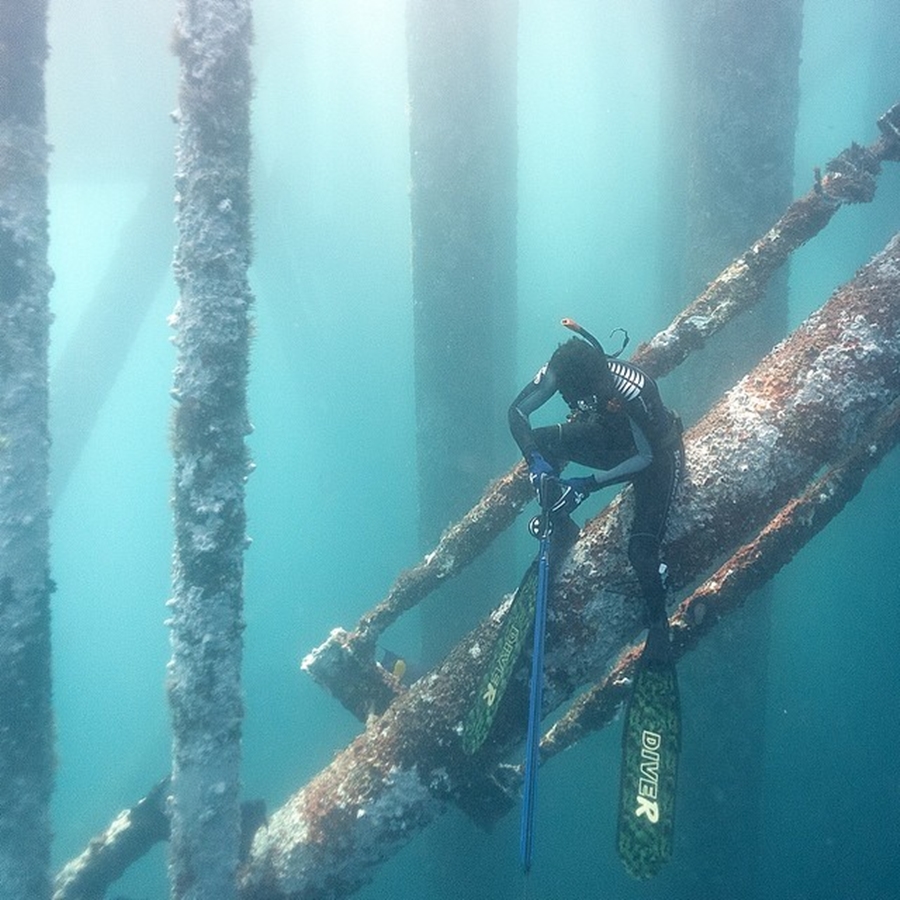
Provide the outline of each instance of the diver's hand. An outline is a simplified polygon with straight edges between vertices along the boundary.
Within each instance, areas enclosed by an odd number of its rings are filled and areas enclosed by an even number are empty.
[[[586,498],[590,493],[597,489],[597,484],[592,476],[559,479],[559,495],[551,509],[555,513],[562,513],[567,515],[574,511]]]
[[[599,489],[600,485],[593,475],[583,476],[560,480],[562,484],[571,488],[574,493],[580,497],[578,501],[579,504],[590,494]]]
[[[584,483],[586,479],[577,478],[568,480],[559,478],[554,475],[542,475],[538,483],[537,492],[538,500],[542,509],[549,512],[553,515],[567,515],[574,511],[587,496],[589,492]]]
[[[555,515],[569,515],[576,509],[597,486],[593,478],[589,476],[566,479],[553,479],[551,483],[547,484],[541,497],[542,501],[542,508],[549,511]]]
[[[529,454],[527,461],[528,465],[530,482],[535,491],[539,491],[541,479],[548,476],[555,478],[557,474],[555,470],[539,452],[534,451]]]

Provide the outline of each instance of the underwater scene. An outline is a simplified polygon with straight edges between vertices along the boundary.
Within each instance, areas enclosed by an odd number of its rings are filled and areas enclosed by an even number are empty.
[[[654,898],[693,900],[897,900],[900,788],[900,543],[900,425],[900,2],[896,0],[303,0],[299,2],[50,0],[45,70],[50,238],[50,572],[54,753],[51,878],[142,798],[164,796],[173,758],[180,586],[189,565],[173,561],[185,425],[202,419],[181,397],[190,260],[176,252],[184,227],[184,92],[180,69],[193,51],[185,10],[206,5],[225,32],[252,6],[249,193],[250,229],[246,514],[239,697],[241,853],[235,897],[391,900]],[[113,882],[53,897],[135,900],[218,896],[175,866],[163,831]],[[550,356],[568,340],[597,351],[611,385],[571,402]],[[586,464],[548,436],[587,419],[616,418],[628,449]],[[641,657],[647,622],[663,628],[665,648]],[[637,468],[662,455],[673,468],[653,482]],[[174,855],[190,853],[195,834],[186,820]],[[505,668],[496,698],[487,660]],[[653,620],[653,603],[666,601],[671,622]],[[213,746],[200,765],[218,766]]]

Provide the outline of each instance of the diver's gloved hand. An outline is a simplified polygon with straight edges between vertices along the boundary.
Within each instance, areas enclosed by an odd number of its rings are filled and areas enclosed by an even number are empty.
[[[597,486],[596,482],[592,476],[558,479],[559,492],[550,508],[552,513],[568,515],[576,509]]]
[[[537,493],[542,510],[548,511],[555,516],[566,516],[576,509],[588,494],[581,485],[582,479],[564,480],[552,475],[542,475],[538,484]]]
[[[600,486],[592,474],[588,476],[562,479],[561,483],[571,488],[576,494],[580,496],[578,503],[582,502],[588,495],[599,489]]]
[[[529,479],[542,509],[547,509],[554,501],[559,492],[557,486],[559,481],[556,471],[538,451],[532,451],[528,456]]]
[[[528,456],[527,460],[531,485],[537,492],[542,478],[546,476],[551,476],[555,478],[557,474],[555,470],[538,451],[532,451]]]

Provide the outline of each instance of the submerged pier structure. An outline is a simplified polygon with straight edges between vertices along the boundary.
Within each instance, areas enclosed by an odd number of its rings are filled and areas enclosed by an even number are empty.
[[[249,428],[245,402],[250,296],[245,276],[250,252],[248,191],[249,5],[236,0],[182,0],[177,47],[184,63],[178,186],[181,241],[176,270],[183,295],[174,318],[179,356],[174,392],[178,408],[174,418],[176,542],[170,682],[175,738],[172,781],[150,795],[162,811],[171,796],[172,882],[176,899],[317,900],[349,896],[376,874],[378,866],[455,803],[482,824],[494,821],[512,805],[516,771],[507,764],[523,735],[527,688],[523,677],[512,683],[489,742],[472,758],[463,753],[459,724],[508,606],[508,597],[433,670],[407,690],[374,663],[375,642],[386,626],[460,571],[514,521],[532,495],[521,464],[495,481],[477,504],[443,535],[419,565],[400,575],[386,598],[349,631],[340,629],[307,660],[306,669],[366,724],[365,731],[258,829],[245,863],[240,861],[239,763],[242,555],[246,543],[242,488],[250,468],[243,440]],[[900,390],[900,235],[723,398],[687,435],[688,474],[676,502],[669,534],[670,583],[678,590],[697,583],[672,618],[679,650],[684,651],[837,513],[874,465],[897,442],[896,405]],[[602,725],[624,698],[630,645],[641,633],[639,593],[625,554],[631,495],[627,489],[587,526],[555,577],[556,598],[548,631],[545,708],[548,714],[591,684],[586,694],[546,737],[541,751],[547,759],[588,730]],[[636,351],[633,359],[658,378],[715,335],[721,326],[760,300],[771,277],[795,249],[813,237],[843,204],[871,199],[881,162],[900,159],[900,108],[895,107],[880,120],[882,136],[869,147],[852,146],[827,166],[808,194],[793,203],[773,227],[730,264],[670,326]],[[168,835],[153,807],[146,818],[151,827],[143,847]],[[55,900],[84,899],[60,874]],[[123,832],[111,827],[104,838],[115,843]],[[96,879],[98,897],[109,882]]]
[[[48,482],[49,478],[48,359],[50,320],[49,294],[53,279],[48,260],[47,174],[49,153],[46,130],[44,67],[47,54],[47,0],[22,0],[0,4],[0,896],[25,900],[46,900],[50,890],[51,827],[49,806],[54,777],[54,740],[51,704],[50,563]]]
[[[234,896],[240,845],[240,759],[243,704],[240,678],[243,650],[243,557],[247,544],[244,487],[251,468],[244,439],[250,430],[246,399],[252,296],[247,275],[251,254],[249,167],[251,74],[249,55],[252,21],[249,0],[181,0],[176,25],[176,48],[181,60],[176,176],[178,241],[174,269],[181,294],[172,318],[178,354],[172,391],[175,402],[172,431],[174,462],[173,501],[175,539],[170,623],[172,652],[167,683],[173,730],[172,772],[168,803],[170,822],[170,897],[174,900],[228,900]]]

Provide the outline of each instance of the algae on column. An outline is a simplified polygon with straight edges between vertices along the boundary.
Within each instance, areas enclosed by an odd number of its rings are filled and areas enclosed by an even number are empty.
[[[180,297],[172,317],[177,355],[172,394],[175,401],[172,436],[175,469],[173,491],[175,539],[168,690],[173,726],[171,799],[170,887],[173,900],[226,900],[235,896],[240,836],[240,745],[243,710],[241,692],[243,581],[243,554],[247,546],[244,489],[250,467],[245,438],[250,429],[246,404],[252,296],[247,277],[251,254],[249,170],[251,75],[250,60],[251,12],[248,0],[182,0],[178,7],[175,46],[181,61],[176,172],[178,242],[174,266]]]
[[[47,145],[43,64],[47,56],[47,0],[1,0],[0,5],[0,896],[23,900],[46,900],[50,894],[51,829],[48,808],[53,785],[53,729],[51,703],[50,612],[48,469],[48,392],[49,294],[53,279],[48,263]]]

